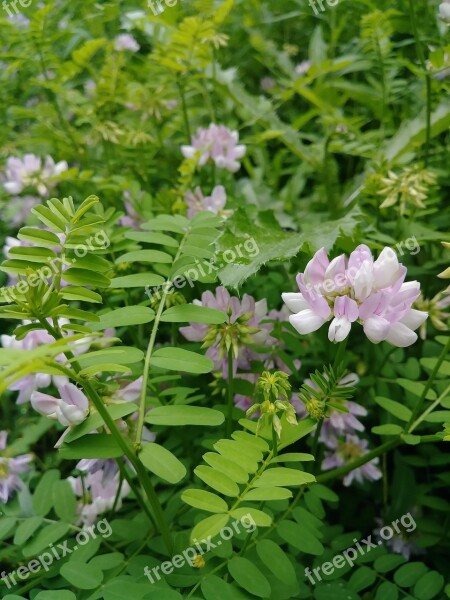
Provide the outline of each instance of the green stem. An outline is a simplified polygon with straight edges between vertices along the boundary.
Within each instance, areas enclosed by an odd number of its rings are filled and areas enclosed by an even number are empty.
[[[179,81],[177,81],[177,85],[179,92],[181,100],[183,117],[186,133],[188,139],[188,143],[191,144],[191,131],[189,121],[186,101],[185,97],[184,88],[183,84]]]
[[[412,433],[429,414],[434,411],[435,408],[440,405],[440,404],[447,396],[450,390],[450,385],[448,385],[444,392],[439,396],[437,400],[432,403],[422,414],[409,428],[408,433]]]
[[[157,521],[159,530],[170,555],[173,547],[170,531],[166,522],[163,511],[149,477],[144,467],[132,449],[129,442],[122,436],[114,420],[107,410],[102,400],[95,389],[89,381],[79,376],[78,374],[80,370],[79,364],[75,360],[71,363],[77,376],[76,380],[82,385],[88,397],[94,405],[97,411],[102,418],[106,426],[125,455],[129,460],[136,472],[139,480],[145,492]],[[63,339],[61,332],[52,327],[45,319],[37,317],[39,321],[48,332],[56,339]],[[70,356],[70,352],[65,353]]]
[[[415,407],[412,413],[410,420],[407,425],[405,431],[410,432],[412,426],[419,415],[426,398],[426,396],[444,360],[450,349],[450,338],[449,338],[437,361],[435,366],[431,374]]]
[[[347,337],[344,341],[339,343],[333,366],[333,370],[336,370],[337,368],[343,361],[348,341],[348,335]]]
[[[272,449],[273,456],[276,457],[278,456],[278,445],[277,434],[272,424],[272,440],[273,444]]]
[[[233,384],[233,349],[231,346],[228,352],[228,376],[227,399],[227,410],[226,433],[226,437],[230,436],[232,432],[233,420],[234,397]]]
[[[426,167],[428,163],[429,151],[431,136],[431,79],[430,74],[427,68],[426,62],[418,30],[414,5],[414,0],[409,0],[410,13],[412,28],[416,44],[418,58],[424,74],[426,83],[426,131],[425,152],[424,161]]]

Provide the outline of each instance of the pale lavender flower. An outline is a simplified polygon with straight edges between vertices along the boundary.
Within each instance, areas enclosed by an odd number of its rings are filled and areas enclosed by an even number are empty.
[[[138,52],[140,48],[139,44],[137,42],[133,36],[129,34],[119,34],[115,39],[114,47],[116,51],[123,51],[128,50],[132,52]]]
[[[260,84],[261,89],[266,92],[271,91],[275,86],[276,85],[276,81],[271,77],[265,77],[261,79]]]
[[[180,328],[180,332],[190,341],[204,341],[207,336],[209,340],[207,354],[215,363],[215,369],[222,369],[223,375],[227,377],[228,354],[224,349],[224,339],[229,336],[233,339],[233,351],[235,358],[233,362],[233,368],[235,375],[238,369],[249,370],[252,360],[263,360],[270,355],[257,353],[251,346],[269,347],[277,342],[270,334],[273,329],[273,325],[269,323],[262,323],[267,317],[267,303],[265,299],[255,302],[254,297],[244,294],[242,300],[236,297],[231,297],[225,287],[217,287],[215,296],[209,291],[203,292],[201,301],[194,301],[195,304],[217,309],[229,314],[229,322],[219,325],[210,325],[193,322],[190,326]],[[252,328],[250,334],[248,328]]]
[[[11,194],[19,194],[26,188],[32,187],[36,189],[41,196],[48,196],[49,190],[54,187],[53,179],[68,169],[68,165],[66,161],[61,161],[55,164],[53,157],[47,156],[43,164],[41,158],[31,154],[27,154],[21,159],[14,157],[8,158],[6,166],[4,187],[7,192]]]
[[[181,150],[184,157],[190,159],[198,158],[198,166],[204,166],[209,160],[213,161],[216,167],[226,169],[233,173],[237,172],[241,166],[239,160],[246,154],[246,145],[238,145],[239,135],[237,131],[232,131],[224,126],[212,124],[207,128],[199,128],[193,137],[190,145],[182,146]]]
[[[58,388],[59,397],[56,397],[36,391],[32,392],[30,400],[34,409],[42,415],[57,421],[62,425],[68,427],[77,425],[83,422],[87,417],[89,413],[89,401],[83,392],[72,383],[66,383]]]
[[[210,196],[204,196],[199,186],[196,188],[194,192],[190,191],[187,192],[185,197],[188,207],[188,218],[193,218],[198,212],[205,211],[210,211],[217,215],[222,213],[226,203],[227,198],[225,188],[220,185],[214,187]]]
[[[124,200],[124,205],[126,214],[119,218],[119,222],[122,226],[126,227],[130,227],[134,229],[137,229],[142,220],[140,216],[134,208],[129,200]]]
[[[326,471],[346,465],[367,454],[368,441],[361,439],[354,435],[347,434],[344,440],[334,439],[328,439],[328,445],[335,451],[327,453],[322,463],[322,469]],[[378,480],[383,476],[380,470],[377,466],[379,462],[379,458],[377,457],[369,462],[353,470],[344,477],[343,483],[347,488],[354,480],[362,484],[365,480],[374,481]]]
[[[306,74],[311,67],[313,63],[309,60],[305,60],[298,64],[295,68],[295,73],[299,75],[303,75]]]
[[[7,437],[8,435],[6,431],[0,431],[0,503],[6,504],[15,491],[19,490],[23,485],[20,476],[30,469],[29,464],[33,457],[29,454],[12,457],[3,456],[7,446]]]
[[[18,196],[12,198],[5,211],[5,218],[11,227],[16,228],[22,226],[26,219],[29,215],[33,207],[40,203],[40,199],[33,196],[26,196],[22,197]],[[22,245],[32,245],[23,243]]]
[[[76,478],[70,476],[68,480],[74,492],[81,499],[78,506],[79,522],[85,527],[92,525],[97,519],[97,517],[113,507],[116,496],[119,490],[120,480],[119,472],[117,466],[112,464],[110,460],[91,460],[78,462],[78,468],[87,474]],[[122,499],[131,491],[126,481],[123,481],[118,499],[117,510],[121,507]]]
[[[354,322],[361,323],[367,337],[375,344],[385,340],[398,347],[406,347],[417,341],[417,335],[414,331],[426,320],[428,313],[410,308],[420,294],[420,284],[416,281],[404,283],[406,268],[400,264],[394,251],[386,247],[375,262],[369,247],[360,244],[351,254],[348,260],[343,254],[330,262],[324,248],[318,251],[302,273],[296,278],[301,293],[286,293],[282,295],[284,301],[293,314],[289,317],[289,321],[300,334],[307,334],[317,330],[326,322],[332,320],[328,333],[329,341],[340,342],[346,339]]]
[[[448,24],[450,24],[450,0],[446,0],[440,4],[439,7],[439,18],[443,21]]]

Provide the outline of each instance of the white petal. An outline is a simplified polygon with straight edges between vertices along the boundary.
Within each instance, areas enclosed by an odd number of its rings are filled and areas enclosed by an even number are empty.
[[[5,184],[4,182],[4,187],[7,192],[11,194],[16,194],[21,192],[23,188],[22,184],[17,182],[6,182]]]
[[[303,335],[308,334],[317,330],[322,326],[325,321],[326,320],[319,316],[310,309],[307,309],[289,317],[289,321],[298,332]]]
[[[389,332],[390,327],[390,323],[385,319],[380,317],[371,317],[364,322],[364,331],[366,335],[371,342],[376,344],[386,339]]]
[[[291,312],[296,313],[309,308],[308,304],[301,293],[283,293],[282,298],[284,302],[287,306]]]
[[[346,339],[351,329],[351,323],[348,319],[344,318],[335,318],[330,325],[328,335],[328,339],[333,342],[341,342]]]
[[[378,258],[373,265],[375,284],[378,289],[382,289],[390,286],[398,279],[400,267],[397,256],[394,250],[388,247],[385,247]]]
[[[393,345],[399,347],[407,347],[415,343],[418,337],[416,333],[403,324],[399,322],[392,325],[386,338],[386,340]]]
[[[399,321],[412,330],[414,331],[422,325],[428,317],[428,313],[424,311],[414,310],[416,309],[410,309],[408,313]]]

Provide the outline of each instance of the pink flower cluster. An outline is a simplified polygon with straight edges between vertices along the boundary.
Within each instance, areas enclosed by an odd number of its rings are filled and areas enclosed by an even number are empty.
[[[348,258],[342,254],[330,262],[324,248],[320,249],[306,267],[305,272],[296,276],[300,293],[282,293],[284,301],[293,314],[289,317],[289,321],[300,334],[307,334],[317,330],[326,322],[331,320],[328,335],[330,341],[341,342],[347,337],[354,322],[361,323],[367,337],[375,344],[386,341],[397,347],[408,347],[417,340],[416,330],[423,324],[429,314],[411,308],[413,303],[420,295],[420,283],[416,281],[404,283],[407,268],[400,264],[394,251],[385,247],[376,261],[367,245],[359,245]]]
[[[221,213],[225,206],[227,198],[225,188],[221,185],[219,185],[214,187],[210,196],[204,196],[200,188],[201,187],[196,187],[195,192],[189,191],[186,194],[186,202],[188,206],[188,218],[190,219],[199,212],[204,211],[210,211],[217,215]]]
[[[68,169],[68,165],[66,161],[61,161],[55,164],[53,157],[47,156],[43,164],[41,158],[32,154],[26,154],[22,159],[14,157],[8,158],[6,165],[4,188],[9,194],[19,194],[26,188],[31,187],[36,188],[41,197],[48,196],[49,190],[53,186],[51,180],[59,175]]]
[[[7,449],[7,431],[0,431],[0,503],[5,504],[15,491],[21,489],[24,485],[19,475],[21,475],[29,470],[29,464],[32,459],[31,455],[27,454],[14,457],[10,457],[2,456],[3,452]]]
[[[217,326],[217,335],[214,342],[208,349],[206,353],[214,362],[217,370],[221,369],[225,378],[227,377],[227,367],[228,363],[227,356],[221,352],[221,337],[222,327],[229,328],[235,326],[233,334],[238,350],[238,356],[233,362],[234,375],[240,369],[246,370],[250,369],[252,360],[262,360],[264,357],[251,347],[239,342],[240,329],[238,319],[245,317],[245,325],[260,330],[250,335],[253,344],[259,346],[271,346],[277,342],[270,334],[274,327],[269,323],[260,323],[269,317],[266,299],[256,302],[252,296],[244,294],[242,300],[233,296],[223,287],[217,287],[215,296],[210,290],[203,293],[201,301],[194,301],[195,304],[220,310],[229,314],[229,323],[222,326]],[[188,326],[179,329],[187,340],[198,342],[204,340],[210,328],[207,324],[192,323]],[[247,338],[244,332],[241,337]]]
[[[185,158],[192,159],[198,156],[198,165],[203,166],[210,160],[214,161],[215,166],[221,169],[226,169],[233,173],[237,172],[240,167],[239,160],[246,154],[246,145],[238,145],[239,135],[237,131],[232,131],[224,126],[220,126],[215,124],[210,124],[209,128],[199,128],[193,137],[190,145],[181,146],[182,153]]]

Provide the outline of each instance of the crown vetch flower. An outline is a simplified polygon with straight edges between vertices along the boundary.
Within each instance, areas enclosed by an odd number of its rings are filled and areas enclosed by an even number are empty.
[[[198,166],[203,166],[211,159],[219,169],[226,169],[233,173],[237,172],[241,166],[238,161],[246,154],[246,145],[238,145],[239,135],[237,131],[232,131],[224,126],[212,123],[208,128],[199,128],[191,140],[191,145],[186,145],[181,147],[181,151],[184,157],[189,159],[193,159],[198,155]]]
[[[350,463],[368,453],[368,441],[361,439],[354,435],[346,435],[344,440],[339,439],[329,440],[328,446],[335,451],[332,453],[328,453],[323,460],[322,465],[322,470],[328,470],[340,467]],[[360,483],[364,483],[364,480],[375,481],[381,478],[382,474],[378,466],[379,458],[377,457],[358,468],[353,470],[344,477],[343,483],[347,488],[354,480]]]
[[[440,4],[439,7],[439,18],[448,24],[450,24],[450,0],[446,0]]]
[[[215,363],[215,369],[222,369],[223,375],[227,379],[228,355],[229,350],[233,349],[233,370],[235,376],[238,368],[245,370],[250,369],[251,360],[263,360],[269,356],[255,351],[251,346],[269,346],[275,344],[276,340],[270,334],[273,328],[273,324],[260,322],[267,319],[267,303],[265,299],[255,302],[254,297],[244,294],[242,300],[236,297],[232,297],[224,287],[220,286],[216,290],[216,295],[209,291],[203,292],[201,301],[195,300],[195,304],[221,310],[229,315],[228,319],[225,323],[218,325],[210,325],[198,323],[192,323],[187,327],[180,328],[180,332],[190,341],[204,341],[204,347],[208,349],[206,353]]]
[[[385,340],[395,346],[406,347],[418,340],[415,330],[419,328],[429,315],[425,312],[413,309],[412,304],[420,294],[420,284],[416,281],[404,283],[406,268],[400,264],[394,251],[388,247],[384,248],[377,260],[374,260],[370,249],[364,245],[360,245],[353,251],[348,259],[345,255],[338,256],[330,262],[324,248],[320,249],[306,267],[304,273],[300,273],[296,278],[301,293],[282,293],[283,300],[293,314],[289,317],[289,321],[300,334],[307,334],[317,330],[326,322],[331,320],[328,335],[330,341],[340,342],[346,339],[354,322],[362,324],[366,335],[374,344]]]
[[[60,395],[60,399],[53,396],[36,391],[31,394],[31,403],[34,409],[41,414],[54,420],[58,420],[61,425],[68,426],[78,425],[85,420],[89,412],[89,401],[83,392],[72,383],[66,383],[58,388]]]
[[[15,457],[9,457],[3,456],[3,451],[5,451],[7,447],[7,431],[0,431],[0,502],[5,504],[15,491],[21,488],[22,484],[20,477],[20,475],[28,471],[30,467],[29,466],[32,456],[28,454]]]
[[[220,185],[214,187],[210,196],[204,196],[200,187],[196,187],[195,192],[189,191],[187,192],[185,197],[188,208],[188,218],[191,218],[199,212],[207,210],[216,214],[220,214],[224,209],[227,199],[225,188]]]
[[[66,161],[61,161],[55,164],[53,157],[47,156],[43,165],[41,158],[32,154],[26,154],[22,159],[14,157],[8,158],[6,165],[4,188],[9,194],[19,194],[26,188],[31,187],[35,188],[41,196],[48,196],[49,190],[54,186],[50,180],[68,169],[68,165]]]
[[[114,47],[116,51],[123,51],[128,50],[134,52],[139,52],[140,46],[132,35],[128,34],[120,34],[115,38]]]

